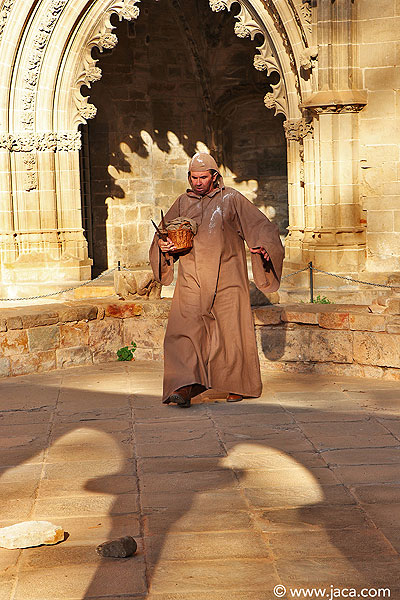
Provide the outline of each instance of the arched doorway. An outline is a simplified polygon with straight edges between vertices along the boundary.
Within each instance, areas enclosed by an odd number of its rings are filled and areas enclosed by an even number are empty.
[[[189,158],[197,149],[208,148],[223,167],[226,183],[240,190],[281,227],[281,235],[285,236],[288,222],[286,141],[282,124],[283,117],[265,108],[263,100],[275,79],[253,67],[254,41],[237,37],[233,29],[233,16],[227,12],[212,13],[206,1],[149,0],[143,5],[139,20],[118,22],[117,15],[111,20],[119,45],[102,53],[95,49],[91,53],[103,78],[90,90],[90,100],[97,108],[96,118],[83,128],[83,145],[81,153],[83,215],[95,275],[120,261],[130,267],[147,264],[148,245],[153,233],[149,218],[159,219],[159,208],[167,209],[178,195],[187,188],[186,171]]]

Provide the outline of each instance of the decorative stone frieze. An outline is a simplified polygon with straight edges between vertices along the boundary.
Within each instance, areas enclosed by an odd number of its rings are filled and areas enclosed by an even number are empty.
[[[23,155],[23,162],[26,167],[27,171],[25,175],[24,182],[24,187],[25,191],[32,191],[37,188],[38,183],[37,174],[37,170],[36,158],[33,153],[27,153]]]
[[[299,7],[300,14],[305,25],[306,30],[310,33],[312,32],[312,0],[302,0],[302,1]]]
[[[51,0],[46,14],[40,23],[38,28],[38,32],[34,38],[32,51],[27,61],[24,77],[25,88],[22,96],[23,114],[21,121],[24,130],[32,130],[34,126],[34,94],[38,82],[41,64],[44,56],[45,50],[51,35],[62,12],[68,0]]]
[[[0,12],[0,41],[1,43],[2,36],[9,16],[15,2],[15,0],[4,0],[3,5]]]
[[[15,152],[50,151],[71,151],[80,150],[81,146],[81,135],[79,131],[77,132],[66,132],[24,133],[20,134],[0,133],[0,149],[4,149]]]

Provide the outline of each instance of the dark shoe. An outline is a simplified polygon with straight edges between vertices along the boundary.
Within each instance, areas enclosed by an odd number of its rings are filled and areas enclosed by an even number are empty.
[[[243,400],[243,396],[238,394],[230,393],[229,393],[226,399],[227,402],[238,402]]]
[[[187,408],[191,406],[191,399],[192,395],[191,393],[192,389],[192,385],[188,385],[190,386],[185,386],[180,388],[174,392],[163,402],[167,404],[171,403],[175,403],[181,408]]]

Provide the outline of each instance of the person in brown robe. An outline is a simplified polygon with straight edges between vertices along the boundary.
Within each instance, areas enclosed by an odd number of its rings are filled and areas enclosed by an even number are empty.
[[[191,398],[207,389],[213,388],[228,393],[227,401],[237,401],[245,397],[259,397],[262,389],[260,369],[250,302],[249,285],[244,240],[250,248],[254,282],[263,293],[276,291],[279,287],[284,253],[278,230],[258,208],[236,190],[224,186],[222,176],[214,159],[208,153],[196,153],[190,162],[188,175],[190,188],[175,201],[164,217],[167,222],[178,217],[190,218],[199,225],[191,250],[179,255],[173,253],[175,247],[170,239],[164,241],[156,234],[150,249],[150,261],[155,278],[163,285],[169,285],[173,280],[174,262],[179,261],[177,280],[164,341],[164,364],[163,403],[173,402],[182,407],[189,407]]]

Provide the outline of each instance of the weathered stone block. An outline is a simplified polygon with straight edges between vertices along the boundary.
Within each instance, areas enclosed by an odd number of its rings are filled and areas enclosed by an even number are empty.
[[[143,313],[143,308],[142,304],[138,303],[128,302],[122,302],[110,304],[105,307],[105,317],[124,318],[129,318],[139,316]]]
[[[292,309],[284,309],[281,314],[281,320],[284,322],[289,322],[307,324],[317,324],[318,320],[318,315],[316,312],[312,311],[297,309],[299,310]]]
[[[45,326],[35,327],[28,330],[29,349],[31,353],[32,352],[43,351],[53,349],[59,347],[60,343],[60,328],[56,324],[51,326]]]
[[[171,306],[171,299],[167,298],[164,298],[160,300],[154,300],[147,302],[143,304],[143,315],[148,316],[167,319],[168,318]]]
[[[56,358],[57,368],[65,368],[78,365],[91,364],[93,361],[92,353],[89,347],[85,346],[79,346],[75,347],[61,348],[56,351]]]
[[[328,313],[324,312],[318,315],[318,323],[320,327],[327,329],[331,329],[335,330],[340,329],[349,329],[349,313],[334,312]]]
[[[0,332],[4,332],[7,331],[7,319],[0,319]]]
[[[122,328],[122,322],[118,319],[106,318],[106,319],[99,321],[98,320],[89,322],[89,345],[93,353],[94,361],[97,355],[104,353],[111,353],[115,358],[116,352],[122,345],[122,336],[121,332]]]
[[[8,377],[10,374],[10,359],[8,358],[0,358],[0,377]]]
[[[23,328],[22,319],[20,316],[9,316],[7,319],[7,329],[12,330],[18,329],[22,329]]]
[[[93,361],[95,364],[112,362],[117,360],[117,356],[116,351],[110,350],[106,351],[98,351],[94,353],[93,354]]]
[[[255,325],[272,325],[281,323],[281,318],[282,308],[270,307],[266,307],[258,308],[253,310],[253,314],[254,320]]]
[[[81,323],[67,324],[60,324],[60,343],[61,347],[75,347],[88,345],[89,337],[89,328],[88,323],[80,322]]]
[[[351,330],[376,331],[385,331],[385,316],[378,314],[355,313],[349,315],[349,324]]]
[[[39,310],[30,311],[22,315],[22,320],[23,328],[27,329],[41,326],[57,324],[59,319],[57,311],[42,310],[38,309]]]
[[[23,330],[12,330],[0,334],[0,355],[6,356],[10,356],[25,353],[28,351],[28,339],[27,332]]]
[[[132,341],[136,343],[139,348],[162,348],[166,326],[166,321],[163,319],[144,318],[138,319],[133,318],[124,320],[123,325],[123,344],[128,344]]]
[[[387,307],[385,311],[385,313],[396,314],[400,314],[400,297],[398,298],[394,298],[387,300]]]
[[[354,332],[354,360],[360,364],[384,366],[389,367],[400,367],[400,336],[395,334],[368,332]]]
[[[318,328],[300,326],[295,328],[279,327],[261,327],[259,333],[259,341],[262,353],[268,360],[277,361],[300,361],[352,363],[352,332],[322,330]]]
[[[39,352],[35,354],[26,354],[22,356],[11,356],[11,375],[23,375],[38,372],[46,372],[56,368],[56,355],[55,350],[51,350],[47,351]]]
[[[75,306],[64,306],[59,309],[59,318],[60,322],[65,323],[75,321],[88,321],[96,319],[98,311],[97,306],[93,305],[79,305]]]

